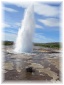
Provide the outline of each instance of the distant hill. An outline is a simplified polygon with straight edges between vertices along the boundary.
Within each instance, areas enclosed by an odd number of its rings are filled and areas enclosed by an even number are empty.
[[[50,43],[34,43],[35,46],[40,46],[52,48],[60,48],[60,42],[52,42]]]
[[[3,41],[3,45],[13,45],[15,43],[12,41]]]
[[[58,42],[53,42],[49,43],[34,43],[34,46],[39,46],[52,48],[60,48],[60,43]],[[12,41],[3,41],[3,45],[13,45],[15,43]]]

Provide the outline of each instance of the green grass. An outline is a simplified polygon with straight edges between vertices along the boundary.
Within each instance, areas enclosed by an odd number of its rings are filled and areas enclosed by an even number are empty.
[[[34,46],[39,46],[43,47],[56,48],[60,48],[60,43],[59,42],[55,42],[53,43],[34,43]],[[12,41],[3,41],[3,43],[5,46],[9,45],[13,45],[15,43]]]
[[[7,46],[8,45],[13,45],[15,43],[12,41],[3,41],[3,45]]]
[[[52,48],[60,48],[60,43],[58,42],[54,43],[34,43],[35,46],[47,47]]]

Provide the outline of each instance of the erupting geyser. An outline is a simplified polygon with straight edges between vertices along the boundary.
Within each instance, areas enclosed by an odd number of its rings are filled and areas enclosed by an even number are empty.
[[[17,39],[15,45],[15,47],[14,52],[19,53],[31,53],[33,48],[32,49],[33,46],[33,42],[32,44],[33,39],[33,35],[35,26],[34,13],[34,9],[32,4],[28,9],[26,9],[23,21],[22,20],[22,25],[20,30],[19,28]]]

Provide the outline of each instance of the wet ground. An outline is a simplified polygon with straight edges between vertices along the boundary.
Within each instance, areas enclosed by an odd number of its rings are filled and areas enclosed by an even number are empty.
[[[4,58],[4,64],[3,68],[4,80],[8,81],[9,80],[16,80],[14,81],[19,80],[29,80],[33,81],[34,80],[49,81],[61,81],[60,75],[61,77],[60,68],[61,58],[59,50],[55,49],[41,48],[40,50],[40,47],[34,47],[33,53],[29,54],[16,54],[12,53],[12,50],[13,48],[9,46],[7,46],[3,48]],[[26,68],[29,68],[30,66],[33,70],[33,72],[28,72],[27,73]]]

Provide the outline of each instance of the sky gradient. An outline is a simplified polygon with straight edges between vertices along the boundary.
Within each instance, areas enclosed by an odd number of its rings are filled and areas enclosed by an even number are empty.
[[[61,2],[57,2],[53,3],[54,2],[50,2],[44,3],[46,2],[42,3],[44,2],[36,2],[32,3],[34,4],[34,13],[36,26],[35,24],[35,30],[33,42],[41,43],[56,42],[60,42],[60,33],[61,27],[60,29],[61,19],[61,15],[60,17],[61,13]],[[4,36],[3,40],[14,41],[15,43],[17,35],[19,28],[21,28],[22,21],[24,17],[24,15],[26,8],[28,8],[31,3],[30,2],[28,3],[23,3],[17,2],[19,3],[3,3],[3,8],[2,6],[3,10],[3,18],[4,16],[3,21],[3,30]]]

